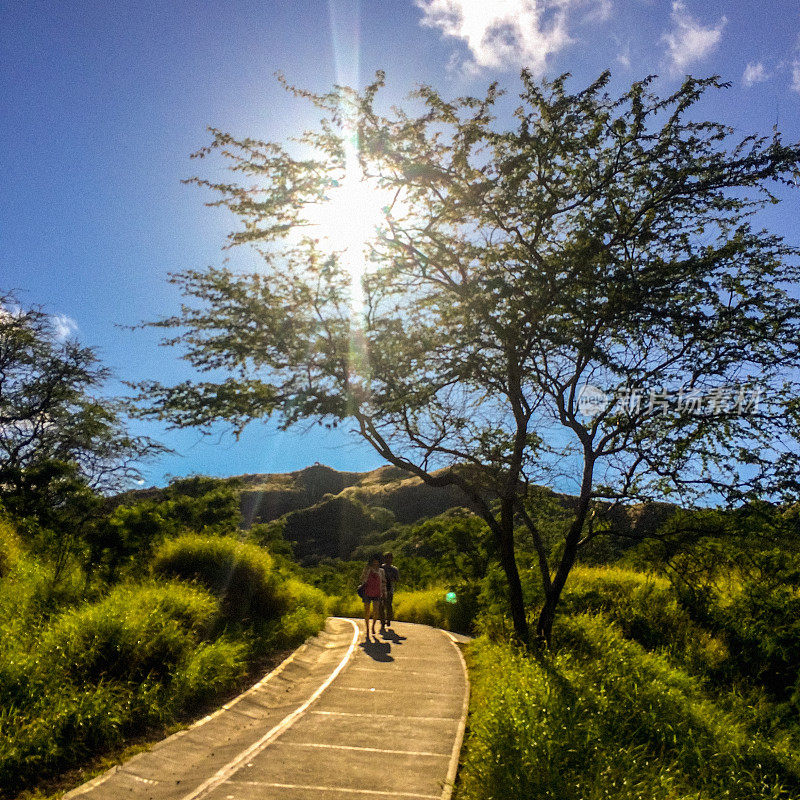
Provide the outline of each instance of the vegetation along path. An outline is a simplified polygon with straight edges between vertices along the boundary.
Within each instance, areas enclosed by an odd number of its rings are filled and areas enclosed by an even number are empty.
[[[364,642],[363,623],[330,617],[322,633],[307,642],[255,686],[213,714],[66,795],[65,800],[240,800],[283,798],[290,800],[352,800],[357,797],[439,800],[450,796],[464,729],[468,697],[468,681],[462,657],[451,638],[442,631],[421,625],[397,623],[383,636]]]

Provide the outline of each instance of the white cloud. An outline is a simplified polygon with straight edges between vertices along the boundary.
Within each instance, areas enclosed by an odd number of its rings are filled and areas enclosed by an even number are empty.
[[[748,63],[743,74],[742,81],[745,87],[749,87],[755,84],[768,80],[769,76],[762,62],[757,62],[756,64]]]
[[[605,22],[611,18],[613,9],[613,5],[611,0],[598,0],[592,3],[593,7],[581,21],[585,23],[595,24]]]
[[[55,337],[60,341],[64,341],[74,334],[78,330],[78,326],[75,320],[63,314],[51,316],[51,323]]]
[[[625,69],[630,69],[631,65],[630,44],[626,44],[626,46],[620,51],[616,57],[616,62],[621,65]]]
[[[800,93],[800,61],[794,60],[792,67],[792,83],[791,88],[795,91]]]
[[[670,69],[675,75],[683,72],[689,64],[703,59],[715,49],[721,38],[723,29],[728,20],[723,16],[715,27],[705,27],[689,14],[684,3],[679,0],[675,0],[672,5],[672,19],[674,26],[671,32],[661,38],[667,45],[667,49],[670,62]]]
[[[414,0],[423,13],[422,24],[440,30],[443,36],[464,40],[470,51],[472,61],[465,64],[467,71],[473,72],[480,68],[499,69],[526,67],[537,76],[544,72],[548,57],[560,51],[572,41],[567,28],[568,11],[574,6],[591,6],[602,19],[610,14],[611,0]]]

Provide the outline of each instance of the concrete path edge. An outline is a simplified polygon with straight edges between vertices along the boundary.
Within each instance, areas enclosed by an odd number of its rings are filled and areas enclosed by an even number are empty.
[[[464,672],[465,688],[461,718],[459,722],[447,775],[442,794],[442,800],[450,800],[454,789],[459,765],[462,746],[469,712],[470,694],[471,693],[469,675],[465,660],[455,636],[446,631],[441,631],[448,639],[457,652]]]

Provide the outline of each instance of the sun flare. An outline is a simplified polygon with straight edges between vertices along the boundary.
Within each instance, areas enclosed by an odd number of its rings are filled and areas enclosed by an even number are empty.
[[[367,270],[366,246],[386,217],[386,209],[391,203],[391,194],[366,179],[362,171],[355,148],[351,145],[346,151],[345,174],[342,180],[328,190],[325,202],[310,205],[304,211],[306,222],[314,231],[314,235],[323,249],[339,255],[340,261],[351,275],[351,304],[354,316],[364,314],[363,278]]]

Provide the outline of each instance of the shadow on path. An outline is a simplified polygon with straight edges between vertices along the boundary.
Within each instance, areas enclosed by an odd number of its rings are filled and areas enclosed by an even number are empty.
[[[398,635],[392,628],[388,628],[381,631],[380,635],[384,640],[388,640],[392,642],[397,645],[399,645],[408,638],[407,637]]]
[[[380,662],[393,662],[394,658],[390,655],[391,645],[389,642],[380,642],[375,639],[372,640],[368,639],[360,644],[363,651],[374,660]]]

